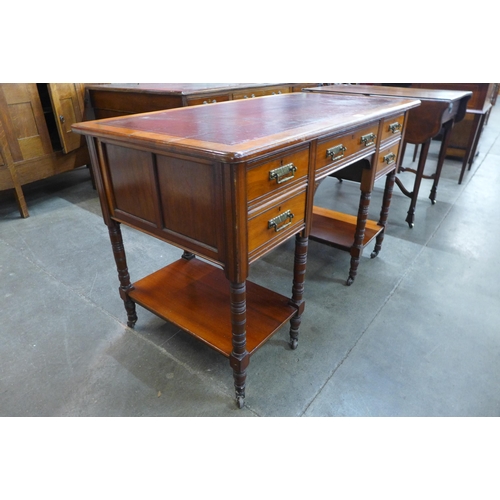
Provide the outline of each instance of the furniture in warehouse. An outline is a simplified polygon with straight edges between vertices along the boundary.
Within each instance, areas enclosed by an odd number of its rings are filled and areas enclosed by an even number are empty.
[[[63,84],[47,83],[0,83],[0,190],[13,189],[21,216],[28,218],[29,214],[22,190],[22,185],[39,180],[82,166],[89,164],[88,150],[82,138],[71,131],[71,124],[82,120],[84,113],[84,84],[68,83]]]
[[[414,98],[421,100],[421,105],[408,113],[408,121],[400,158],[404,157],[406,143],[422,145],[417,170],[405,168],[400,164],[398,171],[410,171],[416,174],[412,192],[405,188],[400,178],[396,176],[396,183],[404,195],[410,198],[410,206],[405,220],[412,229],[414,225],[415,217],[415,210],[422,178],[432,178],[433,182],[429,197],[432,203],[436,203],[436,194],[448,143],[454,124],[460,122],[465,116],[467,104],[473,94],[469,91],[462,91],[406,88],[366,85],[333,85],[310,89],[304,89],[305,91],[348,95],[360,95],[369,97],[378,96]],[[444,131],[443,140],[435,173],[430,176],[424,175],[424,170],[429,148],[432,138],[438,135],[442,129]]]
[[[233,372],[237,404],[241,409],[245,400],[246,372],[251,355],[290,319],[290,346],[297,348],[299,326],[305,305],[303,297],[309,229],[311,225],[314,187],[319,180],[363,157],[371,158],[375,169],[387,167],[380,159],[383,154],[380,127],[419,104],[414,100],[379,99],[363,100],[348,97],[296,92],[287,94],[182,108],[75,124],[73,130],[86,136],[105,223],[108,227],[120,283],[120,291],[128,316],[128,325],[133,327],[137,319],[135,304],[139,304],[190,333],[229,359]],[[183,249],[184,253],[179,260],[136,282],[131,283],[120,227],[123,223]],[[249,266],[283,242],[294,237],[296,242],[291,299],[248,281]],[[361,145],[359,152],[335,158],[338,146],[374,126],[379,139]],[[360,234],[364,232],[362,216],[358,226]],[[362,204],[363,209],[370,203],[367,195]]]
[[[498,84],[494,83],[413,83],[412,88],[453,90],[460,91],[472,91],[472,96],[468,103],[465,119],[458,125],[454,129],[450,138],[446,154],[450,157],[462,159],[462,165],[459,177],[458,184],[462,183],[466,169],[470,170],[475,157],[483,128],[492,107],[495,103],[498,92]]]
[[[102,84],[86,86],[86,105],[89,110],[89,118],[98,119],[181,107],[243,99],[301,91],[303,87],[319,85],[308,83],[129,83],[127,84]]]

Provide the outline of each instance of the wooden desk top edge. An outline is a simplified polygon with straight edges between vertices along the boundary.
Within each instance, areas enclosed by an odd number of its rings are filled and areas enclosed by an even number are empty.
[[[250,88],[256,88],[285,85],[293,85],[293,83],[272,82],[270,83],[127,83],[121,84],[117,83],[101,84],[94,84],[86,85],[85,88],[91,90],[99,90],[128,93],[135,93],[154,94],[178,96],[188,96],[218,92],[243,90]]]
[[[340,84],[338,85],[331,85],[319,87],[305,88],[302,91],[313,92],[351,94],[369,95],[378,96],[408,98],[414,98],[422,100],[454,101],[463,99],[463,98],[472,96],[472,92],[470,91],[427,89],[399,87],[390,87],[371,85],[346,85]]]
[[[73,125],[74,132],[107,140],[123,141],[140,146],[154,147],[167,152],[185,153],[225,162],[242,162],[253,158],[264,152],[269,152],[320,137],[353,128],[361,124],[380,119],[386,116],[404,112],[421,104],[417,99],[398,99],[381,97],[347,96],[300,92],[273,96],[260,97],[246,100],[237,100],[219,103],[166,110],[78,123]],[[285,110],[288,102],[297,102],[304,116],[310,111],[310,103],[323,110],[329,107],[329,115],[320,119],[301,123],[292,128],[278,128],[275,133],[233,144],[204,140],[191,136],[180,136],[132,127],[119,126],[120,122],[132,124],[147,120],[161,119],[162,115],[169,118],[173,124],[180,119],[194,116],[200,118],[199,122],[210,123],[210,120],[228,110],[235,111],[240,110],[240,117],[247,117],[252,108],[272,99],[269,103]],[[350,102],[358,107],[356,113],[341,117],[331,111],[333,107]],[[253,124],[257,127],[260,122]]]

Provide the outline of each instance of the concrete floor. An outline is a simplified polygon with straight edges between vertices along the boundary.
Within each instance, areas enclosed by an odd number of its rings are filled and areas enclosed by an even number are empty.
[[[368,258],[372,248],[365,250],[354,285],[345,287],[350,255],[311,241],[309,247],[305,309],[297,351],[288,349],[288,326],[284,326],[252,357],[248,372],[245,409],[236,409],[232,373],[227,360],[187,334],[139,307],[136,329],[126,327],[126,315],[117,290],[118,282],[107,231],[101,219],[98,199],[85,167],[24,188],[31,218],[20,219],[11,191],[0,193],[0,264],[2,321],[0,327],[0,416],[232,416],[236,417],[279,416],[500,416],[500,341],[500,277],[494,261],[500,242],[495,215],[500,183],[500,107],[496,106],[484,131],[477,156],[462,185],[457,184],[460,162],[446,159],[435,206],[428,201],[431,180],[423,180],[413,230],[404,221],[410,201],[395,188],[384,245],[377,259]],[[123,226],[124,241],[132,280],[136,280],[180,257],[180,250]],[[289,295],[294,243],[289,241],[253,265],[250,278],[263,285]],[[328,178],[317,192],[317,204],[356,213],[359,196],[358,185]],[[383,184],[376,183],[369,216],[377,220]],[[433,173],[440,143],[433,142],[426,170]],[[414,175],[406,172],[400,177],[411,188]],[[414,147],[408,147],[404,165],[409,166]]]

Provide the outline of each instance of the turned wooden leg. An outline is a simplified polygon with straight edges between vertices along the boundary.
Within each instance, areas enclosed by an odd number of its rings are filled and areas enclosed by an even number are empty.
[[[133,328],[137,320],[135,303],[128,297],[128,292],[133,289],[128,271],[125,252],[123,242],[120,226],[118,222],[111,220],[108,227],[113,253],[117,268],[120,285],[119,289],[120,295],[124,303],[128,318],[127,325],[132,328]]]
[[[292,298],[290,299],[290,303],[297,308],[297,313],[290,319],[290,345],[291,349],[296,349],[298,344],[299,329],[301,322],[301,316],[304,310],[305,304],[303,298],[305,277],[308,245],[308,238],[298,234],[296,235],[294,265],[294,274],[292,290]]]
[[[420,186],[424,170],[425,164],[429,149],[431,140],[429,139],[422,144],[422,149],[420,155],[417,169],[414,183],[413,190],[410,194],[411,201],[406,220],[410,228],[414,228],[415,210]]]
[[[451,135],[453,125],[453,121],[451,120],[443,124],[444,133],[435,174],[434,175],[434,180],[433,185],[430,192],[429,198],[433,204],[437,203],[436,202],[436,198],[437,188],[439,181],[448,146]]]
[[[249,355],[246,349],[246,283],[236,283],[230,282],[230,289],[231,313],[232,335],[232,343],[233,349],[229,359],[233,370],[233,374],[237,406],[243,408],[245,401],[246,369],[249,363]]]
[[[186,260],[190,260],[196,257],[197,256],[193,253],[189,252],[186,250],[185,250],[182,255],[181,257]]]
[[[383,230],[377,235],[376,240],[376,244],[374,250],[371,254],[371,258],[375,258],[377,256],[381,249],[385,233],[389,211],[390,205],[392,198],[393,190],[395,181],[396,171],[395,169],[387,174],[383,198],[382,208],[380,214],[380,219],[378,225],[382,226]]]
[[[346,282],[346,286],[350,286],[353,282],[356,276],[360,258],[362,253],[365,230],[371,196],[371,192],[366,192],[362,191],[361,194],[358,212],[354,243],[350,250],[351,259],[350,264],[349,276]]]

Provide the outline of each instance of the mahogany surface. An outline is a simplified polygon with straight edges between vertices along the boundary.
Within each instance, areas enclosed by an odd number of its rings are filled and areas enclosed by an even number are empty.
[[[406,189],[398,177],[396,182],[404,194],[410,198],[410,204],[406,220],[411,228],[415,220],[415,211],[420,184],[423,177],[428,148],[431,139],[437,136],[444,128],[445,132],[436,171],[431,177],[434,181],[429,197],[432,203],[436,203],[436,194],[447,146],[453,126],[464,119],[468,104],[473,94],[467,90],[428,89],[369,85],[349,85],[338,84],[328,86],[308,89],[304,91],[350,95],[357,95],[371,97],[377,96],[415,98],[421,100],[421,105],[408,113],[408,118],[401,157],[403,157],[405,149],[407,143],[418,145],[422,144],[419,162],[416,170],[400,167],[400,171],[409,170],[416,174],[412,192]]]
[[[308,240],[312,219],[314,189],[319,181],[364,157],[372,160],[362,183],[368,192],[362,195],[364,208],[375,176],[394,172],[395,164],[385,164],[380,157],[389,148],[400,146],[401,133],[382,141],[379,131],[384,123],[400,118],[419,103],[414,100],[380,98],[368,99],[307,93],[290,93],[279,95],[196,106],[74,124],[74,132],[86,135],[104,220],[108,227],[120,283],[120,291],[127,313],[129,327],[137,321],[135,303],[140,304],[166,320],[172,321],[228,357],[233,373],[237,405],[241,408],[244,404],[247,369],[251,353],[290,319],[290,347],[297,348],[299,327],[305,304],[303,299]],[[130,277],[120,227],[121,222],[185,250],[181,260],[135,283]],[[295,236],[295,252],[291,293],[289,298],[247,281],[249,265],[284,241]],[[367,125],[374,126],[380,138],[338,159],[318,163],[317,154],[321,144],[344,140],[366,130]],[[366,221],[366,217],[356,219],[354,239],[363,238]],[[203,257],[212,263],[201,263],[194,255]]]
[[[467,113],[464,120],[456,127],[452,130],[446,153],[449,157],[457,157],[462,159],[462,166],[458,182],[461,184],[467,167],[470,169],[477,153],[477,149],[482,131],[492,107],[495,104],[498,93],[498,84],[494,83],[413,83],[412,87],[423,89],[443,89],[459,91],[468,91],[472,92],[472,96],[467,105]]]

